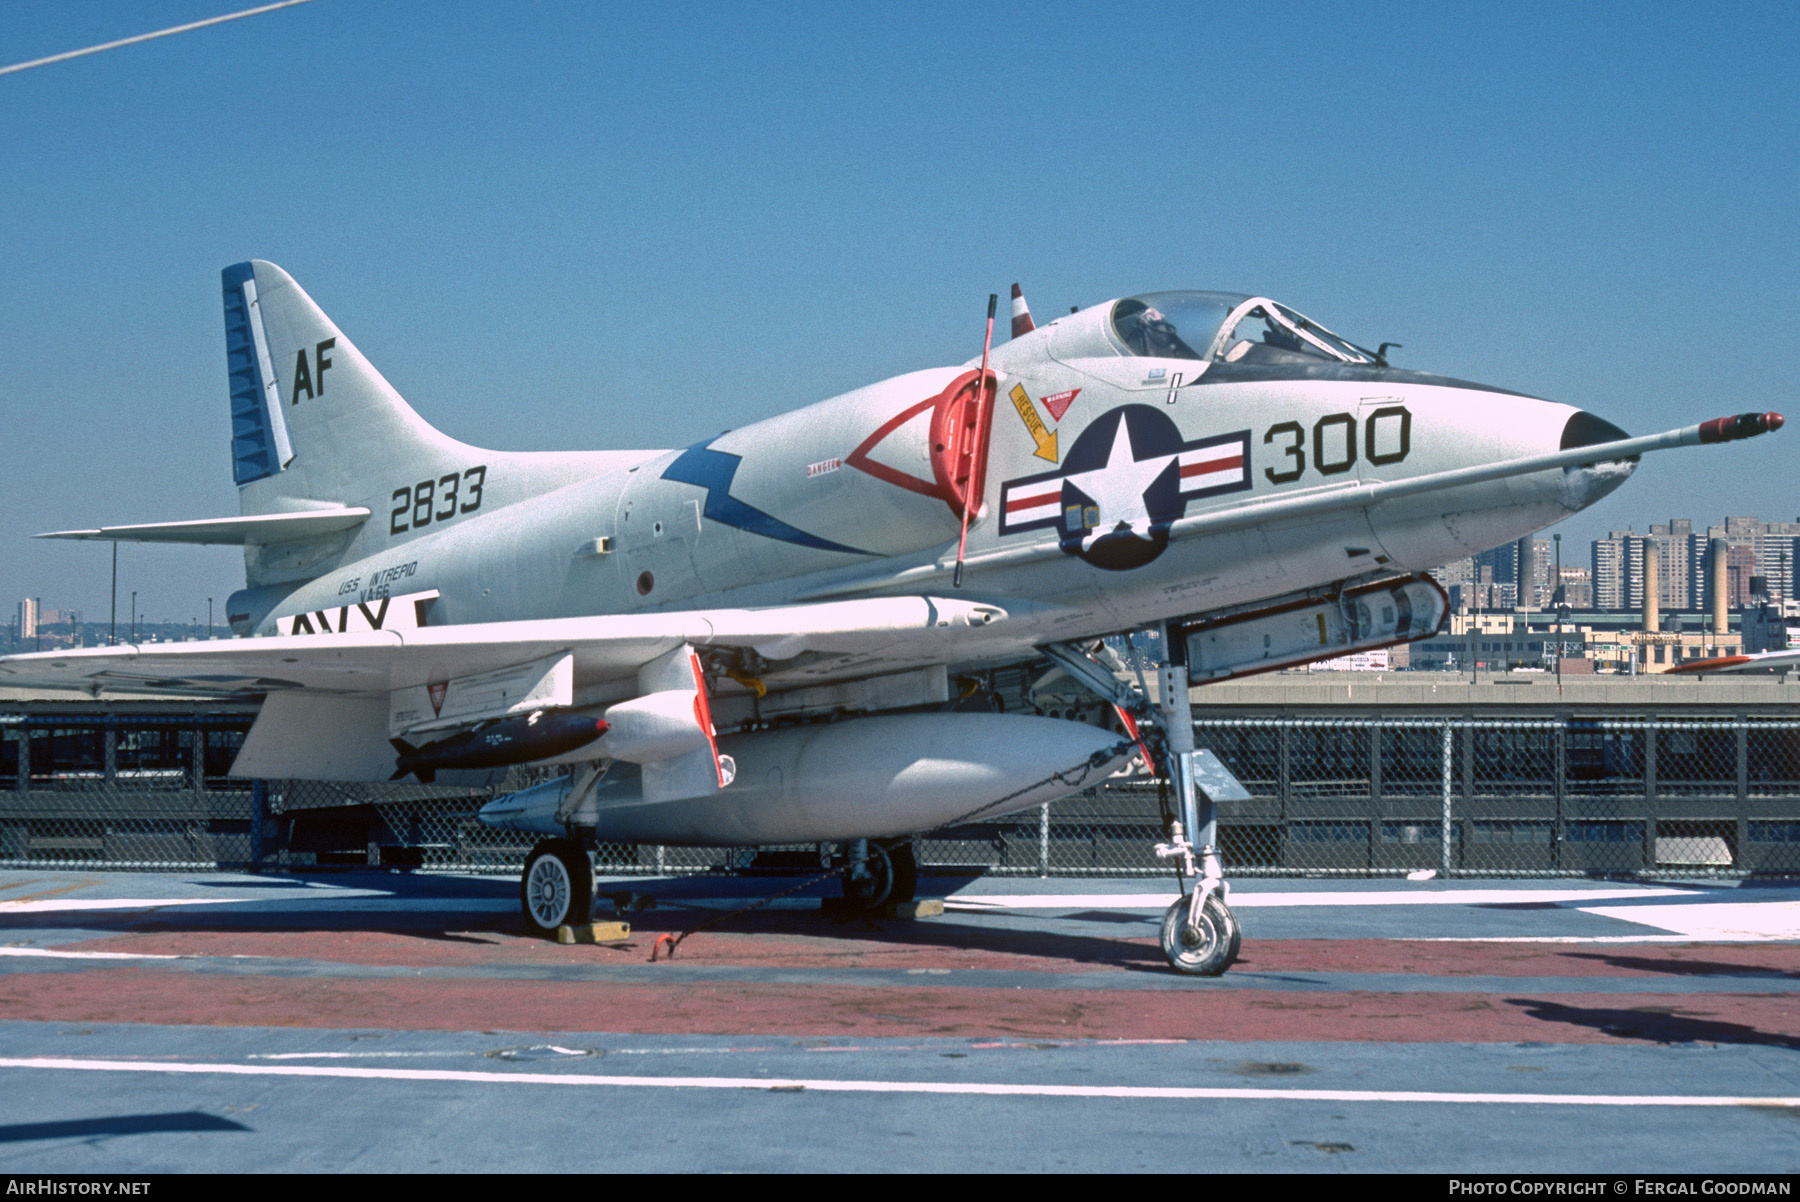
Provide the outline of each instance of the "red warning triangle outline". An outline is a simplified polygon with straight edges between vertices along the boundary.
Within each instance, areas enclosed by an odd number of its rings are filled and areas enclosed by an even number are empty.
[[[878,428],[845,458],[845,463],[890,484],[934,498],[946,499],[946,493],[935,480],[927,481],[871,459],[869,453],[896,430],[939,402],[943,398],[941,394],[920,401],[900,412]]]
[[[967,371],[952,380],[940,393],[911,405],[888,420],[844,458],[846,464],[895,486],[944,501],[954,513],[960,514],[963,502],[961,492],[950,475],[951,466],[938,444],[950,444],[953,440],[943,426],[955,419],[955,404],[967,394],[974,398],[978,371]],[[933,480],[929,481],[873,460],[869,453],[896,430],[928,409],[932,410],[928,444]],[[986,407],[986,429],[979,433],[972,487],[978,497],[983,485],[986,467],[987,432],[991,430],[995,406]],[[987,387],[990,391],[997,386],[995,373],[989,370]]]

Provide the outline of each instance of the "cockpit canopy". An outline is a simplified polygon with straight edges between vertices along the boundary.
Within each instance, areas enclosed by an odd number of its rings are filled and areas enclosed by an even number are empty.
[[[1132,355],[1251,364],[1327,362],[1378,365],[1377,355],[1352,343],[1298,313],[1266,298],[1207,291],[1174,291],[1140,295],[1115,302],[1111,318],[1112,332]]]

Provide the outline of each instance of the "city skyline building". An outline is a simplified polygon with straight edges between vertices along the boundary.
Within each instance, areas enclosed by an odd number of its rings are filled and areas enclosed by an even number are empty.
[[[1662,611],[1710,612],[1714,572],[1723,572],[1726,608],[1735,612],[1755,603],[1751,580],[1762,579],[1769,601],[1794,599],[1795,561],[1800,555],[1800,522],[1766,522],[1752,516],[1728,516],[1724,522],[1699,529],[1690,518],[1651,525],[1647,533],[1615,530],[1591,544],[1593,608],[1600,611],[1639,611],[1644,608],[1645,547],[1654,544],[1658,553],[1658,608]],[[1714,540],[1723,543],[1723,555],[1715,567]]]

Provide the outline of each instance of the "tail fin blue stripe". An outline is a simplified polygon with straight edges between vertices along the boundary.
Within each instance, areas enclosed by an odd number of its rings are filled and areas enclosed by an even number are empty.
[[[293,456],[273,379],[260,314],[257,309],[253,265],[246,262],[223,269],[222,278],[232,424],[232,458],[234,482],[240,486],[278,473]]]

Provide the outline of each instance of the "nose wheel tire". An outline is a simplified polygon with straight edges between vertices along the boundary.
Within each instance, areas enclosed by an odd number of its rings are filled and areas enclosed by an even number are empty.
[[[539,935],[553,935],[559,926],[587,922],[591,914],[593,882],[592,868],[585,850],[576,841],[568,839],[548,839],[538,842],[527,859],[521,883],[521,903],[527,924]]]
[[[1241,943],[1241,929],[1233,913],[1220,897],[1215,894],[1206,899],[1202,907],[1197,927],[1188,927],[1191,898],[1184,895],[1169,907],[1161,924],[1160,940],[1162,949],[1172,968],[1187,975],[1216,976],[1223,974],[1237,958]]]

